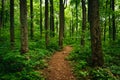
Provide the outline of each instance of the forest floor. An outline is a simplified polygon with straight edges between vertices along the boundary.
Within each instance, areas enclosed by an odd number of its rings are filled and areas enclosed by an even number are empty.
[[[73,74],[71,67],[69,63],[70,62],[65,59],[69,54],[72,50],[72,47],[71,46],[67,46],[65,47],[60,51],[55,52],[54,55],[53,55],[48,63],[48,69],[47,67],[44,71],[44,73],[47,78],[47,80],[76,80]]]

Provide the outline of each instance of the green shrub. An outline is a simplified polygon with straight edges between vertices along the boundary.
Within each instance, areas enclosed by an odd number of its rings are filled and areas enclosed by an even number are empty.
[[[109,69],[103,68],[94,68],[96,69],[92,69],[90,72],[90,75],[93,77],[90,79],[95,80],[97,79],[98,80],[116,80],[116,77],[114,76],[113,75]]]

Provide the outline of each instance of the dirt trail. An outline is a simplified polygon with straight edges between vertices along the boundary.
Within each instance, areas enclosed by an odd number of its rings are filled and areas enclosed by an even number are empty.
[[[75,80],[75,76],[74,78],[72,71],[71,73],[71,69],[68,61],[64,59],[67,57],[65,56],[69,56],[67,55],[71,52],[72,48],[73,47],[67,46],[64,48],[63,49],[63,50],[59,52],[57,52],[54,54],[49,62],[49,66],[48,67],[45,71],[45,75],[47,76],[47,80]]]

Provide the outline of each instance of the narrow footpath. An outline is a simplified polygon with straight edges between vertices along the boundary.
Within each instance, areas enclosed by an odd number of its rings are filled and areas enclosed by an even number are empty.
[[[76,80],[74,76],[73,75],[71,68],[68,61],[64,59],[69,55],[69,54],[72,50],[72,47],[68,46],[64,47],[62,51],[58,52],[55,53],[51,58],[48,64],[49,64],[47,69],[45,69],[45,72],[44,70],[46,77],[47,75],[47,80]]]

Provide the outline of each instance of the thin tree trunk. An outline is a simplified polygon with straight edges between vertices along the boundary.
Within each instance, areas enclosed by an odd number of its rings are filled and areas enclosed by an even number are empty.
[[[64,30],[64,5],[63,0],[60,0],[60,8],[59,17],[60,21],[60,25],[59,29],[60,27],[59,32],[59,44],[60,48],[63,48],[63,42]]]
[[[112,27],[111,20],[111,15],[109,11],[109,39],[111,44],[112,34],[112,28],[111,25]],[[111,9],[112,5],[111,4],[111,0],[110,1],[109,9]]]
[[[42,29],[43,31],[42,26],[42,0],[40,0],[40,36],[42,39]]]
[[[69,26],[70,24],[69,33],[71,39],[72,36],[72,20],[70,20]]]
[[[76,0],[76,38],[78,34],[78,0]]]
[[[113,2],[111,2],[113,14],[112,15],[112,36],[114,42],[116,39],[116,33],[115,20],[115,12],[114,14],[115,10],[115,0],[110,0]]]
[[[48,31],[48,0],[45,0],[45,37],[46,49],[48,45],[49,44]]]
[[[14,0],[10,0],[10,39],[11,49],[14,49],[15,38],[14,33]]]
[[[20,0],[20,22],[21,26],[20,24],[21,28],[21,54],[28,52],[28,32],[27,19],[27,0]]]
[[[2,1],[2,8],[1,15],[2,19],[1,17],[2,20],[1,21],[2,25],[0,26],[4,27],[4,7],[5,9],[4,5],[5,1],[3,0]]]
[[[57,16],[56,18],[56,33],[58,36],[59,32],[58,34],[59,30],[59,24]]]
[[[32,40],[34,36],[33,25],[33,0],[30,0],[30,18],[31,16],[30,27],[31,27],[30,30],[30,36]]]
[[[1,7],[0,20],[0,37],[2,33],[1,34],[1,29],[4,25],[4,0],[1,0]]]
[[[53,37],[55,36],[54,29],[54,9],[53,4],[53,0],[50,0],[50,36]]]
[[[105,15],[105,19],[104,28],[104,42],[106,39],[106,32],[107,20],[107,15],[106,15]],[[107,11],[108,0],[106,0],[106,14],[107,14]],[[103,8],[104,8],[104,7],[103,6]]]
[[[89,4],[90,8],[91,8],[89,18],[90,16],[90,27],[91,37],[91,41],[92,47],[91,45],[92,49],[92,66],[95,67],[99,66],[103,66],[104,63],[102,50],[101,35],[100,27],[99,18],[99,5],[98,7],[99,3],[99,0],[89,0],[89,2],[90,6]]]
[[[88,22],[90,22],[90,13],[91,11],[90,0],[88,0]]]
[[[82,32],[81,45],[84,46],[85,44],[85,35],[86,23],[86,8],[85,4],[86,0],[82,0],[82,18],[83,16],[82,21]]]
[[[72,26],[72,36],[74,36],[74,31],[73,20],[73,10],[72,12],[72,23],[71,21],[72,25],[71,28]]]

